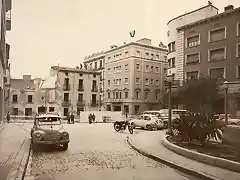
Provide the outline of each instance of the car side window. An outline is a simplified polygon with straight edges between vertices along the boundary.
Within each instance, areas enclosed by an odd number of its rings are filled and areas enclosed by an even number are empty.
[[[147,120],[148,121],[152,119],[148,116],[144,116],[144,120]]]
[[[138,119],[141,120],[143,119],[143,116],[139,116]]]

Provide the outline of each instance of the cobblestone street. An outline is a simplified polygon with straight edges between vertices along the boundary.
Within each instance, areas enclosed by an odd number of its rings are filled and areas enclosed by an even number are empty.
[[[68,179],[68,180],[75,179],[110,179],[139,179],[137,180],[144,179],[148,180],[155,179],[196,179],[164,165],[142,156],[132,150],[126,145],[125,140],[127,136],[131,136],[127,130],[122,133],[115,132],[112,124],[80,124],[68,125],[68,124],[64,126],[70,134],[70,140],[69,149],[65,152],[48,148],[43,148],[38,151],[33,153],[32,164],[32,170],[31,174],[37,179],[54,179],[61,180]],[[140,133],[144,130],[135,130],[135,133]]]

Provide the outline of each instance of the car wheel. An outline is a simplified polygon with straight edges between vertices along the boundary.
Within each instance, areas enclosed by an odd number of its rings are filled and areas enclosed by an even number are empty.
[[[132,121],[131,125],[134,130],[136,127],[135,123],[133,122]]]
[[[68,142],[67,144],[63,144],[63,148],[62,148],[65,152],[68,148]]]
[[[152,131],[152,126],[151,125],[147,125],[146,127],[148,131]]]
[[[163,127],[165,129],[169,128],[168,127],[168,122],[164,122]]]

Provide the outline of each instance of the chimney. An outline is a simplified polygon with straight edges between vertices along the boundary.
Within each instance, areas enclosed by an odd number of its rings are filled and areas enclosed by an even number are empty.
[[[208,5],[212,5],[212,2],[210,1],[208,1]]]
[[[23,75],[23,80],[26,81],[30,81],[31,79],[31,75]]]
[[[235,9],[234,8],[234,6],[233,5],[229,5],[225,7],[224,10],[225,12],[231,10]]]

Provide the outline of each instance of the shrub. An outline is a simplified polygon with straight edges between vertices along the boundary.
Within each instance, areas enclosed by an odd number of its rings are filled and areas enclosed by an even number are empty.
[[[181,116],[178,120],[174,122],[172,127],[174,132],[174,135],[183,137],[183,140],[188,140],[186,141],[193,142],[191,141],[196,140],[198,141],[204,146],[205,141],[210,139],[215,139],[216,141],[221,140],[222,140],[222,132],[225,125],[219,121],[218,121],[213,118],[208,118],[204,115],[200,114],[195,114],[191,113],[186,115]]]

